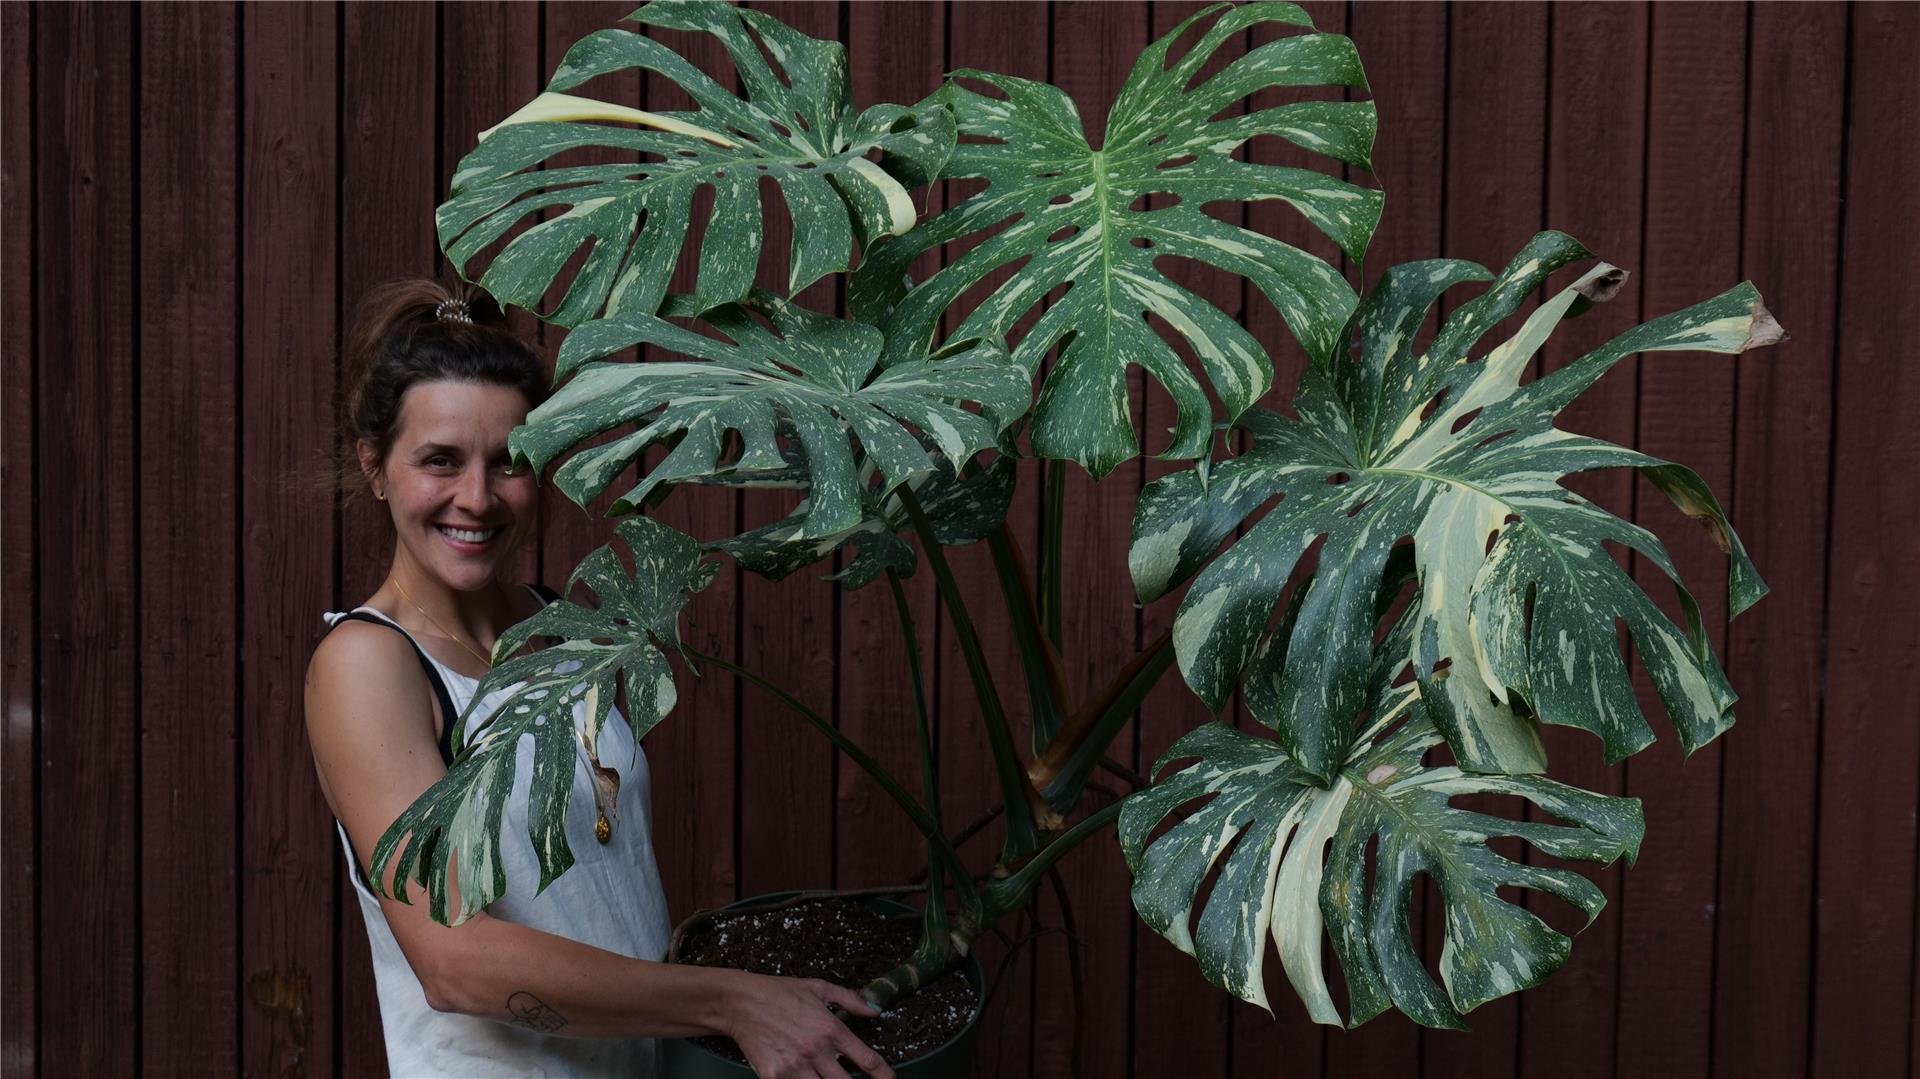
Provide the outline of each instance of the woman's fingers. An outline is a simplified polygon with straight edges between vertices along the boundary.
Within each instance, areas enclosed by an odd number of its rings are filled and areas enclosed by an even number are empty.
[[[858,992],[830,982],[818,981],[816,987],[816,991],[826,1003],[840,1006],[851,1014],[870,1018],[881,1013]]]
[[[894,1074],[882,1056],[848,1031],[839,1047],[839,1054],[851,1062],[871,1079],[893,1079]],[[831,1074],[823,1071],[823,1075]]]

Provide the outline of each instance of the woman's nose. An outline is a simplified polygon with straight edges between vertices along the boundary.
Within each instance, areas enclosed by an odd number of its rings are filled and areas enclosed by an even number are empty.
[[[484,464],[466,469],[462,476],[456,495],[460,508],[477,514],[489,508],[494,497],[491,485],[490,471]]]

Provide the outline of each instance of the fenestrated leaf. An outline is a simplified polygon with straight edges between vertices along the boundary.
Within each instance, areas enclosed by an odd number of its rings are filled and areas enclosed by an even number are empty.
[[[1486,776],[1422,763],[1427,752],[1442,741],[1408,685],[1382,702],[1386,710],[1328,787],[1299,768],[1282,746],[1215,721],[1180,739],[1155,766],[1156,785],[1129,796],[1119,818],[1119,841],[1134,877],[1133,904],[1146,923],[1196,959],[1208,980],[1269,1011],[1262,978],[1269,936],[1288,977],[1315,1022],[1342,1023],[1321,969],[1322,933],[1330,935],[1348,985],[1351,1025],[1358,1025],[1394,1005],[1426,1027],[1464,1028],[1462,1014],[1492,999],[1537,985],[1566,961],[1572,942],[1526,909],[1496,894],[1505,885],[1554,894],[1581,909],[1591,922],[1606,901],[1597,886],[1570,870],[1510,861],[1485,845],[1490,836],[1517,836],[1547,855],[1606,863],[1635,856],[1644,829],[1638,800],[1603,796],[1534,776]],[[1409,924],[1409,903],[1420,873],[1433,878],[1444,906],[1446,938],[1437,986],[1423,963]],[[1564,823],[1508,820],[1451,806],[1455,795],[1517,794]],[[1211,798],[1150,843],[1149,833],[1185,804]],[[1231,845],[1215,885],[1202,901],[1200,885]],[[1163,776],[1170,761],[1200,758],[1182,770]],[[1373,873],[1368,877],[1368,846],[1377,842]]]
[[[1143,366],[1171,395],[1178,411],[1169,458],[1202,455],[1213,425],[1205,390],[1173,348],[1144,321],[1152,313],[1189,346],[1231,420],[1253,404],[1271,384],[1271,363],[1239,320],[1170,280],[1155,265],[1164,256],[1203,261],[1251,280],[1314,357],[1328,356],[1357,298],[1335,268],[1296,247],[1209,216],[1205,204],[1277,199],[1290,203],[1353,258],[1360,259],[1380,213],[1381,194],[1319,171],[1250,163],[1232,155],[1252,138],[1274,136],[1344,163],[1366,168],[1375,126],[1371,102],[1302,101],[1244,113],[1233,110],[1247,97],[1272,86],[1366,87],[1352,41],[1337,35],[1304,33],[1259,45],[1212,76],[1199,76],[1219,46],[1257,25],[1276,23],[1311,30],[1309,17],[1294,4],[1260,3],[1202,10],[1144,50],[1110,110],[1102,149],[1090,147],[1072,99],[1052,86],[985,72],[959,71],[953,78],[985,83],[998,98],[952,82],[940,92],[963,137],[942,176],[987,179],[987,187],[900,238],[877,246],[854,275],[848,299],[860,318],[887,321],[887,363],[911,361],[926,350],[944,313],[989,274],[1012,265],[1013,273],[948,333],[948,340],[1001,339],[1059,285],[1068,288],[1015,346],[1013,356],[1030,372],[1056,344],[1063,347],[1036,406],[1031,445],[1039,456],[1076,460],[1098,477],[1139,451],[1130,418],[1126,375],[1131,364]],[[915,288],[905,273],[921,253],[1005,223],[1005,227]],[[1171,46],[1198,23],[1205,30],[1183,55],[1170,59]],[[1132,208],[1150,194],[1159,204],[1149,211]]]
[[[1256,411],[1241,422],[1256,437],[1252,449],[1209,470],[1178,473],[1148,486],[1139,503],[1130,562],[1142,601],[1161,595],[1202,566],[1229,531],[1264,504],[1272,510],[1195,578],[1175,618],[1174,641],[1188,685],[1218,711],[1256,653],[1294,563],[1323,535],[1317,570],[1271,685],[1248,700],[1307,772],[1329,782],[1347,753],[1365,682],[1375,586],[1392,546],[1411,536],[1423,595],[1410,656],[1433,719],[1467,769],[1531,773],[1545,766],[1534,719],[1583,728],[1601,737],[1608,760],[1618,760],[1653,740],[1617,651],[1615,619],[1624,622],[1689,752],[1727,728],[1734,697],[1699,627],[1696,608],[1658,538],[1561,488],[1565,475],[1605,467],[1632,466],[1714,528],[1733,558],[1730,610],[1740,613],[1765,590],[1724,516],[1697,476],[1681,466],[1552,427],[1557,413],[1623,355],[1661,348],[1737,353],[1779,338],[1778,330],[1750,284],[1628,332],[1554,374],[1522,387],[1518,379],[1555,324],[1581,303],[1610,294],[1621,274],[1603,264],[1532,313],[1513,337],[1477,361],[1468,352],[1486,330],[1517,309],[1552,270],[1588,254],[1568,237],[1544,232],[1478,297],[1455,312],[1426,352],[1412,347],[1415,333],[1435,297],[1454,283],[1488,277],[1479,266],[1453,261],[1415,263],[1390,269],[1356,313],[1338,358],[1310,366],[1294,399],[1299,420]],[[1673,578],[1689,625],[1676,627],[1612,560],[1608,542],[1631,547]]]
[[[568,585],[585,584],[598,598],[597,610],[561,598],[499,636],[495,658],[511,656],[534,637],[556,639],[552,646],[497,663],[475,690],[468,712],[494,693],[510,690],[491,715],[468,738],[465,715],[454,727],[454,762],[447,773],[401,814],[378,841],[372,858],[374,887],[381,888],[390,862],[398,857],[395,881],[415,880],[427,890],[432,917],[445,924],[461,923],[500,896],[507,886],[500,856],[502,813],[515,782],[519,741],[531,736],[535,746],[527,812],[529,836],[541,866],[540,891],[574,863],[564,828],[580,746],[591,758],[620,686],[626,688],[627,718],[638,741],[670,711],[678,698],[664,649],[678,646],[678,617],[690,594],[711,583],[713,563],[703,562],[693,540],[649,518],[635,518],[619,524],[617,533],[633,553],[636,569],[629,575],[611,545],[598,548],[581,563]],[[460,905],[448,920],[452,872],[457,872]]]
[[[573,377],[509,436],[512,450],[539,470],[575,444],[633,421],[639,430],[576,453],[557,471],[554,482],[576,502],[586,507],[652,444],[683,434],[672,450],[612,506],[616,515],[639,505],[657,485],[726,477],[791,476],[797,463],[806,470],[808,507],[794,538],[818,541],[857,528],[865,516],[861,502],[930,475],[937,469],[922,436],[949,461],[965,464],[1021,415],[1032,394],[1028,377],[990,343],[960,353],[877,369],[880,331],[862,324],[816,314],[758,290],[745,301],[706,312],[701,321],[727,339],[708,337],[651,315],[629,314],[580,326],[566,338],[558,368]],[[598,362],[643,342],[670,355],[640,362]],[[690,312],[677,296],[665,309],[670,316]],[[870,482],[861,469],[876,471],[878,483]]]
[[[849,265],[853,240],[905,233],[918,217],[907,190],[937,175],[955,141],[952,119],[941,106],[877,105],[855,116],[844,46],[803,35],[763,12],[705,0],[650,3],[627,18],[647,26],[711,33],[725,46],[746,99],[736,96],[658,41],[626,30],[606,29],[582,39],[569,50],[543,94],[488,132],[455,170],[450,197],[437,211],[439,244],[464,274],[471,260],[528,216],[559,206],[566,211],[526,229],[488,263],[480,282],[489,293],[570,328],[597,316],[656,312],[690,231],[695,192],[709,186],[715,194],[698,255],[694,302],[698,310],[742,298],[753,283],[762,241],[760,179],[776,180],[794,225],[789,254],[789,294]],[[652,72],[670,80],[696,102],[691,112],[652,113],[566,93],[597,77],[617,72]],[[634,161],[538,169],[554,156],[583,147],[632,152]],[[583,245],[590,250],[554,309],[540,312],[541,299]]]
[[[806,500],[782,520],[709,545],[730,554],[742,567],[775,581],[829,556],[836,550],[852,547],[852,558],[830,578],[850,590],[864,587],[890,568],[910,577],[917,567],[915,549],[897,534],[911,526],[908,514],[896,494],[864,497],[865,515],[858,526],[814,539],[803,535],[809,506]],[[938,470],[921,482],[915,491],[940,543],[946,546],[966,545],[983,539],[1004,520],[1014,490],[1016,474],[1012,458],[998,457],[984,468],[957,479],[948,461],[935,453]]]

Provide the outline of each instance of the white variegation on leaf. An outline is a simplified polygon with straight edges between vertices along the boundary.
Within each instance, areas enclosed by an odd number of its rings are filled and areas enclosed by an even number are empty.
[[[1395,545],[1411,537],[1423,596],[1409,658],[1434,720],[1466,768],[1484,772],[1528,773],[1545,766],[1535,720],[1584,728],[1600,736],[1610,762],[1641,749],[1653,739],[1617,648],[1616,621],[1624,623],[1689,753],[1727,729],[1734,697],[1699,624],[1698,611],[1659,539],[1559,486],[1568,474],[1608,467],[1635,467],[1685,511],[1708,522],[1731,559],[1729,612],[1739,614],[1766,591],[1720,508],[1697,475],[1681,466],[1553,427],[1555,416],[1620,358],[1640,351],[1676,349],[1737,353],[1781,336],[1750,284],[1635,329],[1548,376],[1522,386],[1520,377],[1558,321],[1617,288],[1620,272],[1602,264],[1531,313],[1513,336],[1481,358],[1468,355],[1480,335],[1520,307],[1553,270],[1589,254],[1568,236],[1542,232],[1480,296],[1457,309],[1428,349],[1415,349],[1414,337],[1432,302],[1450,285],[1490,276],[1472,264],[1445,259],[1390,269],[1358,309],[1336,356],[1310,366],[1294,399],[1298,420],[1256,410],[1241,421],[1255,443],[1242,455],[1149,484],[1137,508],[1129,562],[1142,601],[1160,596],[1201,568],[1175,616],[1174,643],[1187,683],[1217,711],[1246,672],[1248,701],[1306,772],[1330,784],[1352,745],[1352,720],[1363,703],[1376,584]],[[1294,564],[1323,536],[1317,570],[1284,648],[1261,648],[1263,638]],[[1615,562],[1608,543],[1634,550],[1673,578],[1686,625],[1676,626]],[[1271,510],[1218,558],[1207,560],[1232,530],[1263,505]]]
[[[1505,885],[1542,891],[1570,902],[1593,920],[1606,900],[1587,878],[1570,870],[1511,861],[1485,845],[1490,837],[1516,836],[1546,855],[1605,863],[1634,858],[1644,830],[1639,800],[1598,795],[1536,776],[1491,776],[1424,764],[1424,756],[1442,741],[1409,685],[1382,699],[1383,710],[1328,785],[1302,770],[1282,746],[1215,721],[1184,735],[1156,765],[1157,783],[1128,797],[1119,819],[1119,840],[1134,878],[1133,905],[1147,924],[1197,961],[1208,980],[1269,1011],[1263,977],[1269,938],[1311,1019],[1335,1026],[1343,1022],[1322,970],[1323,935],[1330,937],[1349,991],[1349,1024],[1356,1026],[1393,1006],[1428,1027],[1464,1029],[1463,1015],[1481,1004],[1538,984],[1569,958],[1571,940],[1496,891]],[[1409,905],[1420,873],[1433,878],[1444,911],[1445,939],[1436,986],[1410,928]],[[1469,794],[1516,794],[1563,823],[1509,820],[1455,807],[1450,800]],[[1163,776],[1170,761],[1199,758],[1185,768]],[[1203,898],[1200,885],[1217,866],[1220,876]],[[1171,816],[1177,821],[1156,839],[1149,835]],[[1182,806],[1209,799],[1182,818]]]
[[[1057,287],[1067,287],[1012,350],[1030,372],[1054,346],[1062,349],[1035,407],[1032,446],[1039,456],[1078,461],[1098,477],[1138,452],[1129,407],[1127,371],[1139,364],[1169,392],[1178,410],[1169,458],[1204,454],[1213,423],[1206,390],[1177,353],[1145,320],[1153,314],[1186,343],[1231,420],[1258,400],[1271,384],[1271,364],[1263,348],[1239,321],[1161,273],[1162,257],[1198,260],[1244,277],[1273,305],[1311,355],[1328,355],[1357,298],[1335,268],[1294,246],[1208,215],[1208,203],[1280,200],[1293,206],[1353,259],[1361,258],[1381,211],[1381,194],[1319,171],[1254,163],[1234,156],[1250,140],[1269,135],[1346,164],[1367,168],[1375,121],[1372,102],[1310,100],[1239,112],[1244,100],[1268,87],[1366,87],[1352,41],[1338,35],[1302,33],[1258,45],[1209,76],[1201,73],[1218,48],[1254,27],[1272,24],[1311,30],[1311,20],[1293,3],[1259,3],[1201,10],[1143,51],[1108,115],[1103,147],[1092,149],[1071,98],[1053,86],[985,72],[959,71],[953,79],[981,83],[994,97],[954,80],[933,99],[951,108],[962,139],[942,175],[950,179],[984,178],[988,186],[899,239],[879,245],[854,274],[848,300],[856,314],[888,328],[886,363],[909,362],[925,352],[947,310],[995,270],[1014,271],[948,331],[947,340],[1002,339]],[[1005,224],[915,288],[904,276],[920,254]],[[1183,55],[1169,56],[1173,45],[1196,26],[1205,28]]]
[[[695,541],[649,518],[622,521],[617,531],[634,555],[635,572],[629,575],[611,545],[598,548],[581,563],[568,585],[585,584],[599,599],[595,609],[561,598],[499,636],[494,657],[510,657],[535,636],[552,640],[551,646],[498,662],[476,688],[469,709],[501,690],[510,690],[492,714],[469,734],[465,715],[454,724],[453,766],[387,829],[372,852],[373,886],[382,890],[391,864],[396,882],[416,881],[427,891],[432,917],[443,924],[459,924],[500,896],[507,886],[499,854],[503,811],[515,781],[520,739],[533,738],[535,747],[527,810],[529,837],[541,865],[540,890],[573,865],[574,856],[565,836],[565,821],[577,764],[587,768],[603,798],[618,791],[617,782],[602,774],[594,750],[620,687],[626,691],[627,717],[637,742],[671,711],[678,697],[664,649],[678,647],[678,617],[688,598],[711,582],[714,563],[702,560]],[[458,908],[449,907],[453,884],[458,883]],[[577,746],[586,750],[590,763],[581,764]]]
[[[963,465],[998,440],[1031,401],[1031,382],[993,344],[983,344],[956,355],[878,368],[881,333],[871,326],[817,314],[758,290],[745,301],[707,311],[700,322],[726,339],[704,335],[652,315],[632,314],[592,322],[571,332],[560,350],[559,372],[572,378],[510,435],[511,450],[538,470],[583,441],[633,422],[639,428],[617,439],[576,452],[558,469],[553,480],[574,501],[585,508],[651,446],[672,440],[672,448],[611,510],[630,512],[662,484],[771,477],[784,481],[804,468],[807,509],[791,535],[795,541],[821,541],[858,528],[867,515],[862,502],[936,473],[936,457]],[[666,354],[639,363],[602,360],[642,343]],[[694,305],[676,296],[663,308],[668,315],[688,314]]]
[[[628,18],[646,26],[713,34],[725,46],[745,97],[736,96],[658,41],[626,30],[602,29],[571,47],[542,95],[488,131],[455,170],[450,197],[436,213],[440,245],[463,274],[480,253],[528,217],[555,207],[562,212],[515,235],[486,266],[479,283],[492,295],[569,328],[602,315],[656,312],[689,234],[696,191],[711,187],[714,198],[701,241],[693,297],[700,309],[742,298],[753,284],[763,238],[760,181],[775,180],[794,225],[789,256],[789,294],[850,265],[854,242],[907,232],[917,217],[908,189],[938,175],[955,141],[952,119],[940,106],[877,105],[855,115],[844,46],[803,35],[762,12],[706,0],[649,3]],[[601,75],[651,72],[672,81],[696,103],[690,112],[651,112],[568,93]],[[538,168],[557,155],[585,147],[632,153],[631,162]],[[588,250],[558,304],[542,311],[542,299],[584,246]]]

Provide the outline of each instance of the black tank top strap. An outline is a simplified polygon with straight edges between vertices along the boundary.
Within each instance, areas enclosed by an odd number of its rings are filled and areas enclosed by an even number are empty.
[[[528,585],[544,603],[550,604],[561,598],[557,592],[542,583],[534,582]]]
[[[453,731],[459,718],[446,685],[433,661],[410,635],[393,623],[361,611],[351,611],[341,616],[338,621],[360,621],[383,626],[400,633],[412,647],[429,682],[437,701],[442,719],[438,748],[444,764],[450,768],[453,763]]]

